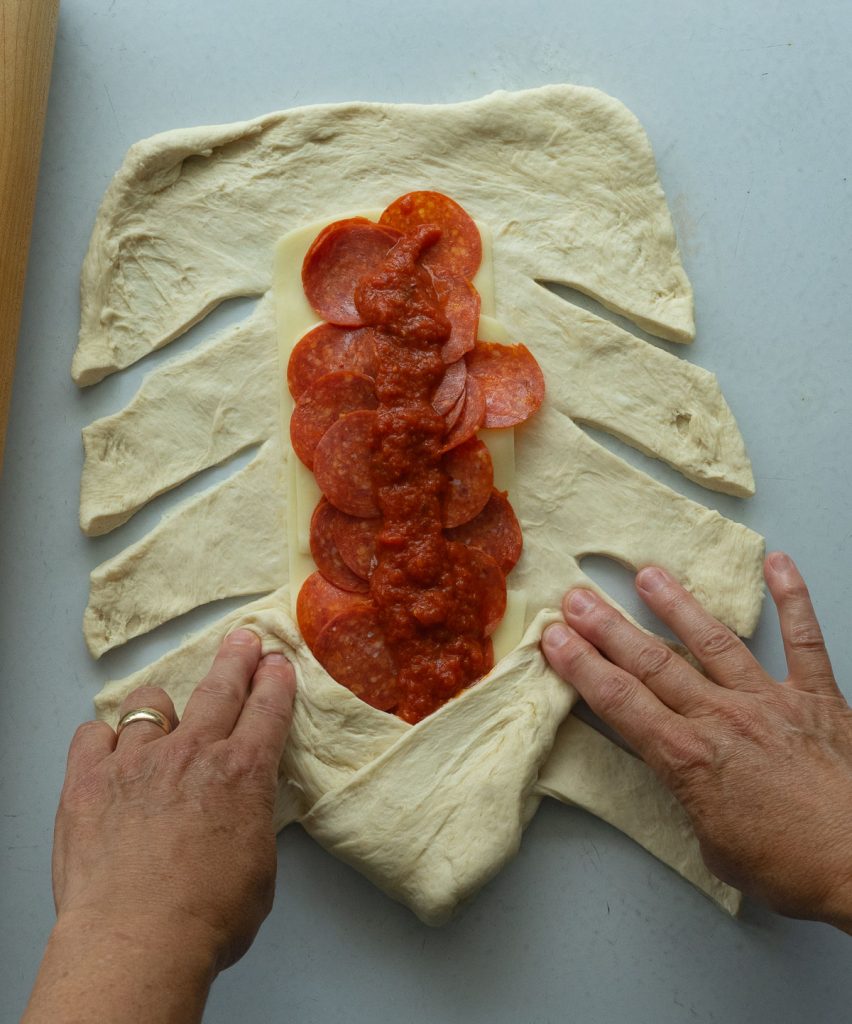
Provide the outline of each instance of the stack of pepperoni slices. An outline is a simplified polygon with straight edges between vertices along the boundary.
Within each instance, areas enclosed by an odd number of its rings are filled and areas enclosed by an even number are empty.
[[[416,723],[485,674],[494,663],[490,637],[506,610],[506,577],[521,555],[522,532],[506,495],[494,489],[491,455],[476,433],[482,428],[509,428],[524,422],[542,403],[545,380],[527,347],[477,341],[480,299],[472,283],[481,261],[481,240],[475,223],[455,201],[437,192],[411,192],[389,204],[377,223],[359,217],[334,222],[320,232],[305,257],[301,276],[306,297],[323,322],[299,340],[288,363],[287,382],[296,404],[289,424],[293,451],[314,473],[323,495],[311,519],[310,544],[317,570],[305,581],[297,600],[297,620],[308,646],[333,678],[373,706]]]

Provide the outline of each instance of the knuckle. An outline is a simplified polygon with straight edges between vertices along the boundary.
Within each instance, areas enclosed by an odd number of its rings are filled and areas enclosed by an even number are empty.
[[[656,601],[663,613],[671,616],[676,615],[681,612],[684,606],[684,595],[682,590],[678,587],[667,586],[660,591]]]
[[[292,717],[292,712],[291,708],[282,706],[278,701],[259,697],[255,697],[250,705],[246,709],[248,713],[262,717],[268,717],[276,721],[289,725]]]
[[[658,677],[670,667],[674,656],[671,649],[661,644],[648,644],[637,651],[635,661],[636,674],[641,679],[649,679]]]
[[[699,635],[697,644],[700,655],[716,658],[723,657],[732,653],[739,647],[739,642],[732,632],[722,625],[717,623],[707,628]]]
[[[801,653],[823,652],[825,646],[821,629],[814,621],[794,624],[789,631],[789,644],[794,651]]]
[[[694,731],[669,730],[662,739],[661,743],[667,768],[679,785],[689,784],[697,777],[703,774],[712,767],[715,757],[714,746],[708,738]]]
[[[581,668],[587,663],[588,657],[588,652],[584,644],[577,638],[573,637],[569,637],[559,651],[559,656],[563,669],[569,674]]]
[[[239,691],[230,679],[216,673],[210,673],[196,686],[196,693],[213,699],[230,703],[242,703],[242,697]]]
[[[125,697],[122,706],[126,708],[133,708],[147,704],[156,704],[169,700],[168,696],[165,691],[160,687],[144,685],[135,689]]]
[[[80,724],[76,729],[72,738],[70,746],[71,751],[75,751],[91,737],[102,730],[104,723],[92,720]]]
[[[223,762],[224,773],[232,780],[269,781],[274,777],[274,766],[266,751],[257,747],[249,747],[242,744],[228,747]]]
[[[762,721],[760,716],[749,703],[735,699],[724,701],[718,709],[718,713],[728,730],[739,737],[748,738],[753,738],[760,734]]]
[[[798,602],[810,599],[808,588],[802,579],[791,578],[787,578],[781,583],[780,590],[780,599],[789,602]]]
[[[627,675],[616,672],[609,672],[602,676],[595,686],[595,708],[603,717],[612,716],[618,716],[630,708],[635,699],[635,688],[631,686]]]

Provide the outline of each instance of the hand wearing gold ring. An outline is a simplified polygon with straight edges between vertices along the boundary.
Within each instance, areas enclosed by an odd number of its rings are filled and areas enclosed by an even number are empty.
[[[167,717],[155,708],[144,707],[129,711],[121,716],[116,727],[116,737],[120,737],[126,727],[134,723],[147,722],[156,725],[167,736],[172,730],[172,724]]]
[[[53,874],[57,919],[25,1020],[28,1024],[61,1019],[70,1006],[75,1020],[109,1023],[143,1019],[146,1023],[199,1021],[212,977],[244,954],[271,905],[276,863],[272,818],[277,786],[277,770],[289,728],[295,681],[292,667],[280,654],[261,658],[260,642],[254,633],[242,630],[225,639],[207,677],[196,687],[179,722],[170,697],[160,688],[138,688],[122,704],[117,730],[100,721],[81,725],[73,739],[55,828]]]

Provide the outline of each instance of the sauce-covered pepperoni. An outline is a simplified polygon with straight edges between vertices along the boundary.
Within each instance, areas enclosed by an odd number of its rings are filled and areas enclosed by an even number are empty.
[[[379,515],[380,510],[376,502],[373,485],[371,465],[374,442],[374,432],[377,413],[373,411],[360,411],[345,415],[326,431],[314,451],[314,472],[318,485],[328,500],[340,510],[354,516],[373,517]]]
[[[475,379],[481,385],[485,398],[486,408],[484,422],[485,428],[497,428],[513,426],[521,423],[540,407],[545,393],[544,377],[536,360],[523,344],[505,345],[488,342],[477,342],[474,349],[466,355],[469,379]]]
[[[368,328],[347,329],[323,322],[301,338],[292,351],[288,364],[287,376],[289,391],[296,400],[319,378],[331,372],[343,370],[359,373],[374,378],[376,373],[376,350],[373,332]]]
[[[302,279],[305,294],[312,307],[324,319],[339,326],[360,326],[362,321],[355,303],[355,289],[362,277],[379,266],[383,258],[399,238],[399,233],[390,228],[380,226],[361,217],[334,222],[321,232],[308,251],[303,262]]]
[[[301,396],[291,417],[290,426],[290,437],[293,448],[298,456],[309,468],[313,468],[315,449],[328,429],[343,416],[356,411],[375,409],[378,403],[376,398],[374,381],[365,375],[348,371],[335,371],[317,379]]]
[[[410,233],[422,224],[435,225],[441,229],[441,240],[423,256],[423,265],[439,276],[472,279],[480,266],[482,255],[481,237],[475,223],[469,215],[458,203],[441,193],[433,191],[415,191],[402,196],[389,205],[381,215],[380,223],[406,233]]]
[[[506,606],[506,585],[504,576],[495,560],[488,554],[476,547],[469,547],[463,544],[451,542],[447,544],[448,557],[454,573],[464,581],[461,588],[475,607],[475,612],[479,619],[484,636],[490,636],[499,624],[505,612]]]

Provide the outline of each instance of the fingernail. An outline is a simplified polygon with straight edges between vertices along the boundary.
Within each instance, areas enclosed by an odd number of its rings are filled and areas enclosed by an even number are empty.
[[[265,664],[276,666],[287,664],[288,660],[286,656],[279,652],[273,652],[264,656],[263,660]]]
[[[569,633],[565,626],[557,623],[548,626],[545,630],[542,637],[542,643],[546,649],[554,652],[565,646],[569,641]]]
[[[649,567],[641,570],[637,575],[636,580],[637,586],[646,591],[651,592],[657,591],[661,589],[669,582],[670,578],[667,573],[656,567]]]
[[[794,564],[791,558],[785,552],[772,552],[767,559],[773,571],[783,574],[794,570]]]
[[[582,589],[577,589],[570,593],[567,603],[568,609],[571,614],[580,616],[593,609],[596,604],[596,599],[592,592]]]
[[[227,636],[229,644],[238,645],[255,645],[258,641],[258,637],[253,631],[246,629],[238,629]]]

